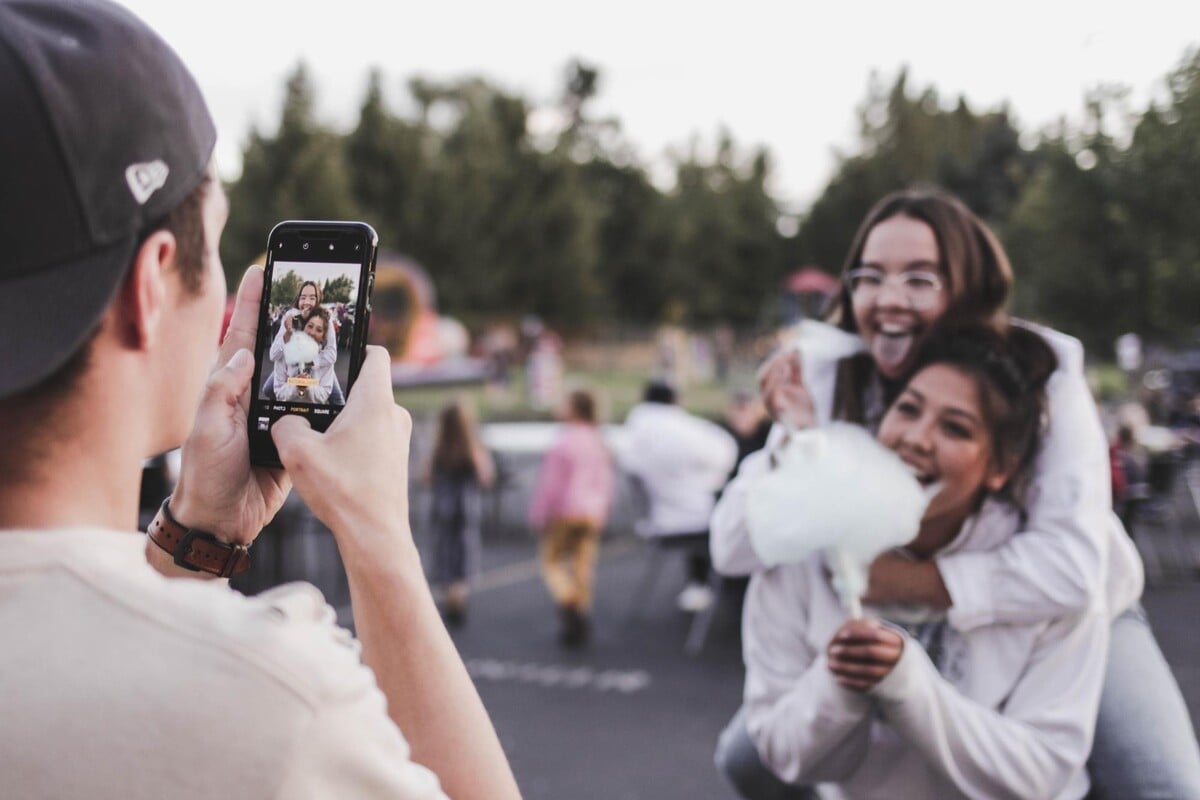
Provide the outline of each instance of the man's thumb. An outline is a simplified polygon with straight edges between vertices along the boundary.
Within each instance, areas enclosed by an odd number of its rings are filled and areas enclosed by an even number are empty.
[[[207,390],[210,399],[216,394],[223,401],[230,404],[236,403],[246,389],[253,375],[253,358],[249,350],[239,349],[227,364],[216,370],[209,379]]]
[[[304,460],[304,454],[309,452],[310,448],[320,440],[321,436],[313,430],[307,419],[297,415],[287,415],[278,419],[271,427],[271,434],[281,461],[286,469],[290,471]]]

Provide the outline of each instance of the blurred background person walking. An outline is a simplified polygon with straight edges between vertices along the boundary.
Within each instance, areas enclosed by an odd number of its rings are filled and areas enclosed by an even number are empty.
[[[425,476],[431,490],[430,521],[434,539],[434,549],[430,580],[438,596],[448,625],[461,625],[466,617],[470,578],[478,572],[481,552],[481,492],[492,487],[495,477],[495,468],[490,454],[481,442],[472,416],[462,403],[455,401],[444,406],[439,416],[433,451]]]
[[[541,554],[543,577],[560,615],[560,641],[566,646],[580,646],[590,637],[589,615],[592,601],[594,573],[600,535],[608,516],[614,495],[615,477],[612,458],[598,430],[596,402],[592,393],[581,389],[569,393],[562,416],[566,424],[555,444],[545,455],[531,502],[529,516],[531,527],[541,535]]]

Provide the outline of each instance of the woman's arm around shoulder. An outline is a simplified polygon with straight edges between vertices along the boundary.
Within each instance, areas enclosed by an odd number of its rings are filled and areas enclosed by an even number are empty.
[[[993,551],[956,553],[937,560],[940,573],[951,598],[950,619],[960,631],[995,622],[1025,623],[1079,612],[1103,594],[1109,573],[1110,543],[1119,526],[1111,510],[1107,444],[1084,372],[1082,345],[1073,338],[1042,328],[1034,328],[1051,345],[1060,363],[1046,386],[1048,423],[1033,469],[1026,505],[1027,520],[1021,532]]]
[[[1109,623],[1100,604],[1045,624],[1016,683],[1003,702],[1002,710],[985,707],[960,693],[938,673],[921,646],[907,636],[902,658],[892,672],[871,691],[888,723],[966,796],[986,798],[1057,798],[1072,779],[1079,781],[1090,751],[1106,661]],[[976,662],[968,668],[987,671],[992,665]]]

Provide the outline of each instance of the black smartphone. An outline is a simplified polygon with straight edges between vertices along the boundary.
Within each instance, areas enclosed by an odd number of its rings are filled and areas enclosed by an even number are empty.
[[[285,414],[303,415],[315,430],[325,431],[340,412],[360,369],[365,351],[379,237],[371,226],[363,222],[287,221],[277,224],[269,235],[265,264],[264,287],[259,312],[254,380],[248,420],[251,464],[281,467],[270,433],[271,426]]]

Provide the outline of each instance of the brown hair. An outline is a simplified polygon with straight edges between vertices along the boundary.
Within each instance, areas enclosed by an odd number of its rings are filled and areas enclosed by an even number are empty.
[[[581,422],[594,425],[597,421],[597,413],[595,396],[589,391],[585,390],[574,390],[568,394],[568,407],[573,418]]]
[[[1011,266],[1003,247],[988,226],[954,195],[935,187],[914,187],[889,194],[875,204],[861,223],[853,239],[843,267],[843,274],[859,267],[867,239],[875,226],[893,217],[902,216],[925,223],[934,234],[939,254],[939,272],[946,283],[949,297],[947,308],[938,321],[939,326],[986,327],[1003,336],[1008,326],[1007,305],[1012,291],[1013,277]],[[842,360],[838,366],[833,407],[836,418],[866,424],[864,395],[876,371],[872,356],[865,354]],[[849,289],[844,282],[840,294],[831,306],[828,321],[847,331],[857,332]]]
[[[314,289],[316,297],[316,307],[320,307],[322,300],[322,292],[318,284],[314,281],[309,280],[302,283],[298,288],[296,297],[293,303],[293,307],[298,309],[301,296],[305,287],[311,285]]]
[[[322,319],[325,327],[324,339],[322,341],[323,346],[327,342],[327,338],[331,330],[331,318],[328,310],[318,305],[309,310],[304,316],[304,325],[306,326],[311,319],[315,317]]]
[[[1010,473],[1010,478],[998,495],[1021,507],[1046,420],[1045,385],[1057,366],[1057,359],[1052,350],[1039,334],[1026,328],[1013,326],[1003,335],[983,326],[939,328],[918,350],[913,376],[930,365],[947,364],[973,378],[978,389],[983,420],[990,434],[992,466]]]
[[[892,193],[878,201],[861,223],[854,237],[843,268],[844,273],[859,267],[866,240],[876,225],[893,217],[903,216],[925,223],[933,231],[939,251],[939,271],[946,282],[949,298],[948,306],[942,318],[949,324],[988,326],[1002,332],[1007,322],[1007,305],[1012,289],[1013,276],[1009,260],[998,240],[985,223],[954,195],[934,187],[918,187]],[[831,311],[830,321],[849,331],[856,331],[849,288],[844,285]]]
[[[168,214],[162,227],[174,234],[177,243],[176,264],[181,276],[181,281],[188,293],[194,296],[198,294],[203,286],[207,239],[204,225],[203,208],[207,193],[213,181],[207,172],[200,184],[178,205]],[[142,236],[143,241],[149,234]]]
[[[474,448],[478,446],[477,437],[472,419],[464,406],[458,402],[450,402],[440,412],[431,462],[432,470],[435,474],[475,474],[476,470],[473,455]]]

